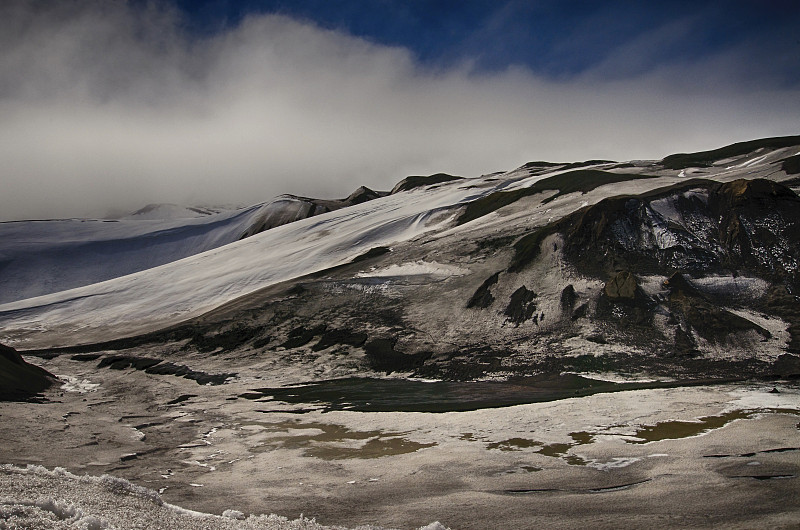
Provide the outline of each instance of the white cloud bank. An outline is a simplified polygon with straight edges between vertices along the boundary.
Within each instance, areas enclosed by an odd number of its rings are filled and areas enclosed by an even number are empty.
[[[8,0],[0,8],[0,220],[101,215],[113,208],[132,210],[152,201],[194,204],[255,203],[285,192],[332,198],[346,195],[359,184],[386,190],[404,176],[442,171],[467,176],[508,169],[531,160],[573,161],[594,158],[628,159],[661,157],[672,152],[705,149],[740,140],[800,132],[800,90],[726,86],[731,59],[657,69],[645,75],[610,81],[590,74],[565,81],[546,80],[520,68],[498,73],[475,73],[468,65],[444,70],[422,68],[406,50],[376,44],[280,16],[252,16],[237,27],[201,40],[184,35],[177,14],[157,8],[137,9],[120,2],[86,0],[44,3]],[[694,85],[689,72],[702,73],[703,79]]]

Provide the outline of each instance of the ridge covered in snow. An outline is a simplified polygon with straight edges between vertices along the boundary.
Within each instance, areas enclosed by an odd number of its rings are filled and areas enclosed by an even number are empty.
[[[61,219],[5,222],[0,224],[0,267],[4,271],[0,278],[0,304],[66,290],[123,276],[162,265],[217,248],[275,227],[376,198],[382,195],[362,186],[344,200],[324,200],[282,195],[269,202],[235,210],[204,207],[188,207],[171,204],[151,204],[129,215],[114,219]]]
[[[271,228],[241,240],[242,228],[263,222],[265,216],[297,206],[286,197],[240,211],[186,220],[109,224],[98,221],[77,221],[62,224],[60,230],[51,230],[45,222],[3,223],[3,252],[29,256],[27,261],[7,263],[5,272],[6,302],[0,306],[0,340],[21,348],[71,345],[125,337],[174,325],[266,287],[338,267],[366,256],[373,249],[388,248],[421,238],[438,242],[504,237],[547,224],[613,195],[646,193],[702,176],[720,182],[774,175],[786,179],[780,163],[796,155],[800,148],[782,146],[776,149],[756,146],[715,162],[673,169],[654,161],[620,164],[604,161],[565,165],[532,163],[506,173],[466,179],[437,179],[434,183],[375,198]],[[118,260],[89,265],[98,258],[92,249],[97,245],[119,246]],[[37,281],[36,270],[49,270],[58,280],[40,296],[26,290],[46,281]],[[409,270],[410,264],[394,263],[390,253],[382,257],[386,270]],[[482,266],[449,262],[460,270],[478,272]],[[118,235],[98,243],[99,228]],[[121,276],[116,267],[131,266],[138,272]],[[171,244],[175,235],[187,232],[195,235]],[[451,261],[475,260],[447,252]],[[530,236],[514,243],[519,260],[519,246],[530,240]],[[532,207],[524,211],[518,208],[527,201]],[[360,277],[377,276],[365,270]],[[441,259],[430,258],[424,261],[441,263]],[[472,212],[464,223],[464,211]],[[156,267],[158,259],[168,262]],[[653,208],[667,208],[655,202]]]

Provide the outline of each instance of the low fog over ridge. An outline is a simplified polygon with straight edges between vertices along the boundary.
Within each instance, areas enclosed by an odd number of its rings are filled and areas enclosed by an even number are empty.
[[[103,215],[111,209],[133,210],[153,201],[189,204],[254,203],[285,193],[343,198],[360,184],[385,190],[406,175],[438,172],[474,176],[536,159],[570,161],[594,158],[657,158],[673,152],[700,150],[750,138],[797,133],[800,91],[780,82],[742,83],[736,48],[695,63],[668,64],[626,76],[618,72],[638,60],[634,44],[583,75],[557,80],[541,77],[522,67],[488,73],[466,64],[437,68],[421,65],[407,49],[388,47],[279,15],[248,16],[241,24],[206,38],[186,35],[179,14],[167,9],[88,0],[50,4],[12,0],[0,6],[0,155],[4,188],[0,220]],[[672,26],[653,31],[656,40],[670,30],[681,30]]]

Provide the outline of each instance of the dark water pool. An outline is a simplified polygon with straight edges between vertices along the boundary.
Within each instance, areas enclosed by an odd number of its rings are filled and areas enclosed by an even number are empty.
[[[330,380],[276,388],[258,388],[239,397],[264,402],[280,402],[294,404],[313,405],[326,411],[343,410],[370,412],[443,412],[464,411],[550,401],[575,397],[582,397],[600,393],[642,389],[679,387],[722,383],[728,381],[710,380],[697,380],[677,382],[617,383],[588,378],[574,374],[551,374],[537,376],[513,378],[507,381],[480,381],[466,382],[444,381],[428,382],[398,379],[353,378]]]

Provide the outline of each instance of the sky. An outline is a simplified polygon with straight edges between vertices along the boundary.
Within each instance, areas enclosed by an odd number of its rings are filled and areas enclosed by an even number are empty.
[[[556,161],[658,159],[671,153],[696,151],[761,137],[800,134],[800,4],[793,0],[661,2],[528,0],[59,0],[2,0],[0,10],[0,220],[102,216],[160,202],[194,205],[250,205],[287,193],[325,198],[345,197],[360,184],[384,191],[406,176],[444,172],[468,177],[515,168],[531,160]]]

